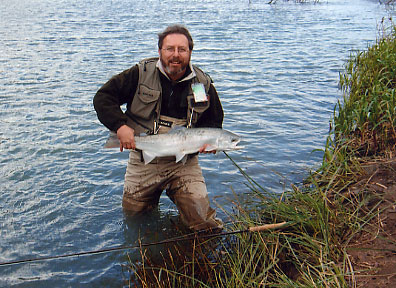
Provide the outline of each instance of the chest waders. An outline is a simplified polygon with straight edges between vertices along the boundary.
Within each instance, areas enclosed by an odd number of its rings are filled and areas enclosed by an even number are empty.
[[[174,157],[159,157],[146,165],[141,160],[139,152],[131,151],[125,176],[123,199],[123,208],[127,214],[136,214],[150,209],[158,205],[163,189],[178,208],[182,222],[191,229],[197,230],[222,228],[222,221],[216,217],[216,211],[210,207],[205,181],[202,175],[202,171],[199,165],[197,155],[191,155],[187,158],[186,163],[176,163]],[[184,126],[193,127],[203,113],[210,105],[210,99],[200,105],[196,105],[191,85],[187,97],[188,106],[185,119],[178,119],[166,116],[160,115],[162,98],[162,89],[159,76],[160,71],[157,67],[158,58],[145,59],[139,63],[139,81],[137,90],[134,96],[130,110],[126,112],[130,119],[127,124],[135,130],[135,134],[146,133],[150,134],[165,133],[175,126]],[[211,81],[210,78],[199,69],[193,65],[192,77],[186,79],[192,83],[203,83],[207,96]]]

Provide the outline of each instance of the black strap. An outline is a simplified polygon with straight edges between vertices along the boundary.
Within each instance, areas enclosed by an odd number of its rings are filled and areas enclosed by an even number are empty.
[[[172,127],[173,123],[172,121],[168,121],[160,119],[159,120],[159,125],[164,126],[170,128]]]

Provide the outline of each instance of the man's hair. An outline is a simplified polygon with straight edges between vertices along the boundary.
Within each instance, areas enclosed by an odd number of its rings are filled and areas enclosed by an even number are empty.
[[[173,26],[168,26],[164,31],[158,34],[158,45],[159,49],[162,49],[163,41],[165,37],[171,34],[181,34],[185,36],[188,40],[189,46],[189,50],[192,51],[193,49],[193,40],[188,30],[184,26],[178,25],[171,25]]]

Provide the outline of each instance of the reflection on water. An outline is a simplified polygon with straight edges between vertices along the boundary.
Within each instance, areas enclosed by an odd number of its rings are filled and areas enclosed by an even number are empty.
[[[278,193],[292,182],[301,181],[309,168],[320,163],[322,154],[311,150],[323,147],[334,105],[340,96],[338,89],[338,74],[351,51],[366,48],[377,36],[377,23],[389,12],[375,1],[324,1],[318,4],[280,3],[268,6],[264,1],[139,1],[111,0],[97,1],[43,1],[5,0],[0,2],[0,88],[0,240],[0,261],[59,255],[123,245],[135,245],[139,237],[148,242],[171,237],[177,233],[178,214],[175,205],[165,196],[161,197],[159,208],[138,218],[124,216],[121,206],[123,180],[128,154],[101,148],[109,134],[98,121],[92,106],[92,98],[99,87],[113,75],[127,69],[143,58],[157,55],[157,35],[167,24],[182,23],[188,26],[196,42],[192,61],[210,74],[221,97],[225,112],[224,127],[241,135],[246,149],[228,153],[252,177],[272,193]],[[132,250],[74,258],[0,267],[0,286],[37,287],[122,286],[123,265],[129,257],[138,260],[139,252]],[[233,190],[242,195],[249,191],[237,169],[221,152],[216,155],[205,155],[200,157],[211,200],[232,214]],[[226,223],[228,219],[222,209],[217,210]]]

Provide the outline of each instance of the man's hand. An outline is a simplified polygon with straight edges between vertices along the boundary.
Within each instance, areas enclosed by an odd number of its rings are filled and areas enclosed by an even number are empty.
[[[120,142],[120,151],[122,152],[124,148],[127,149],[135,149],[136,147],[134,137],[134,130],[128,126],[126,125],[122,125],[117,131],[117,136]]]
[[[210,154],[208,153],[215,154],[216,154],[217,151],[215,150],[210,151],[206,151],[206,148],[211,145],[208,144],[204,144],[199,150],[199,153]]]

